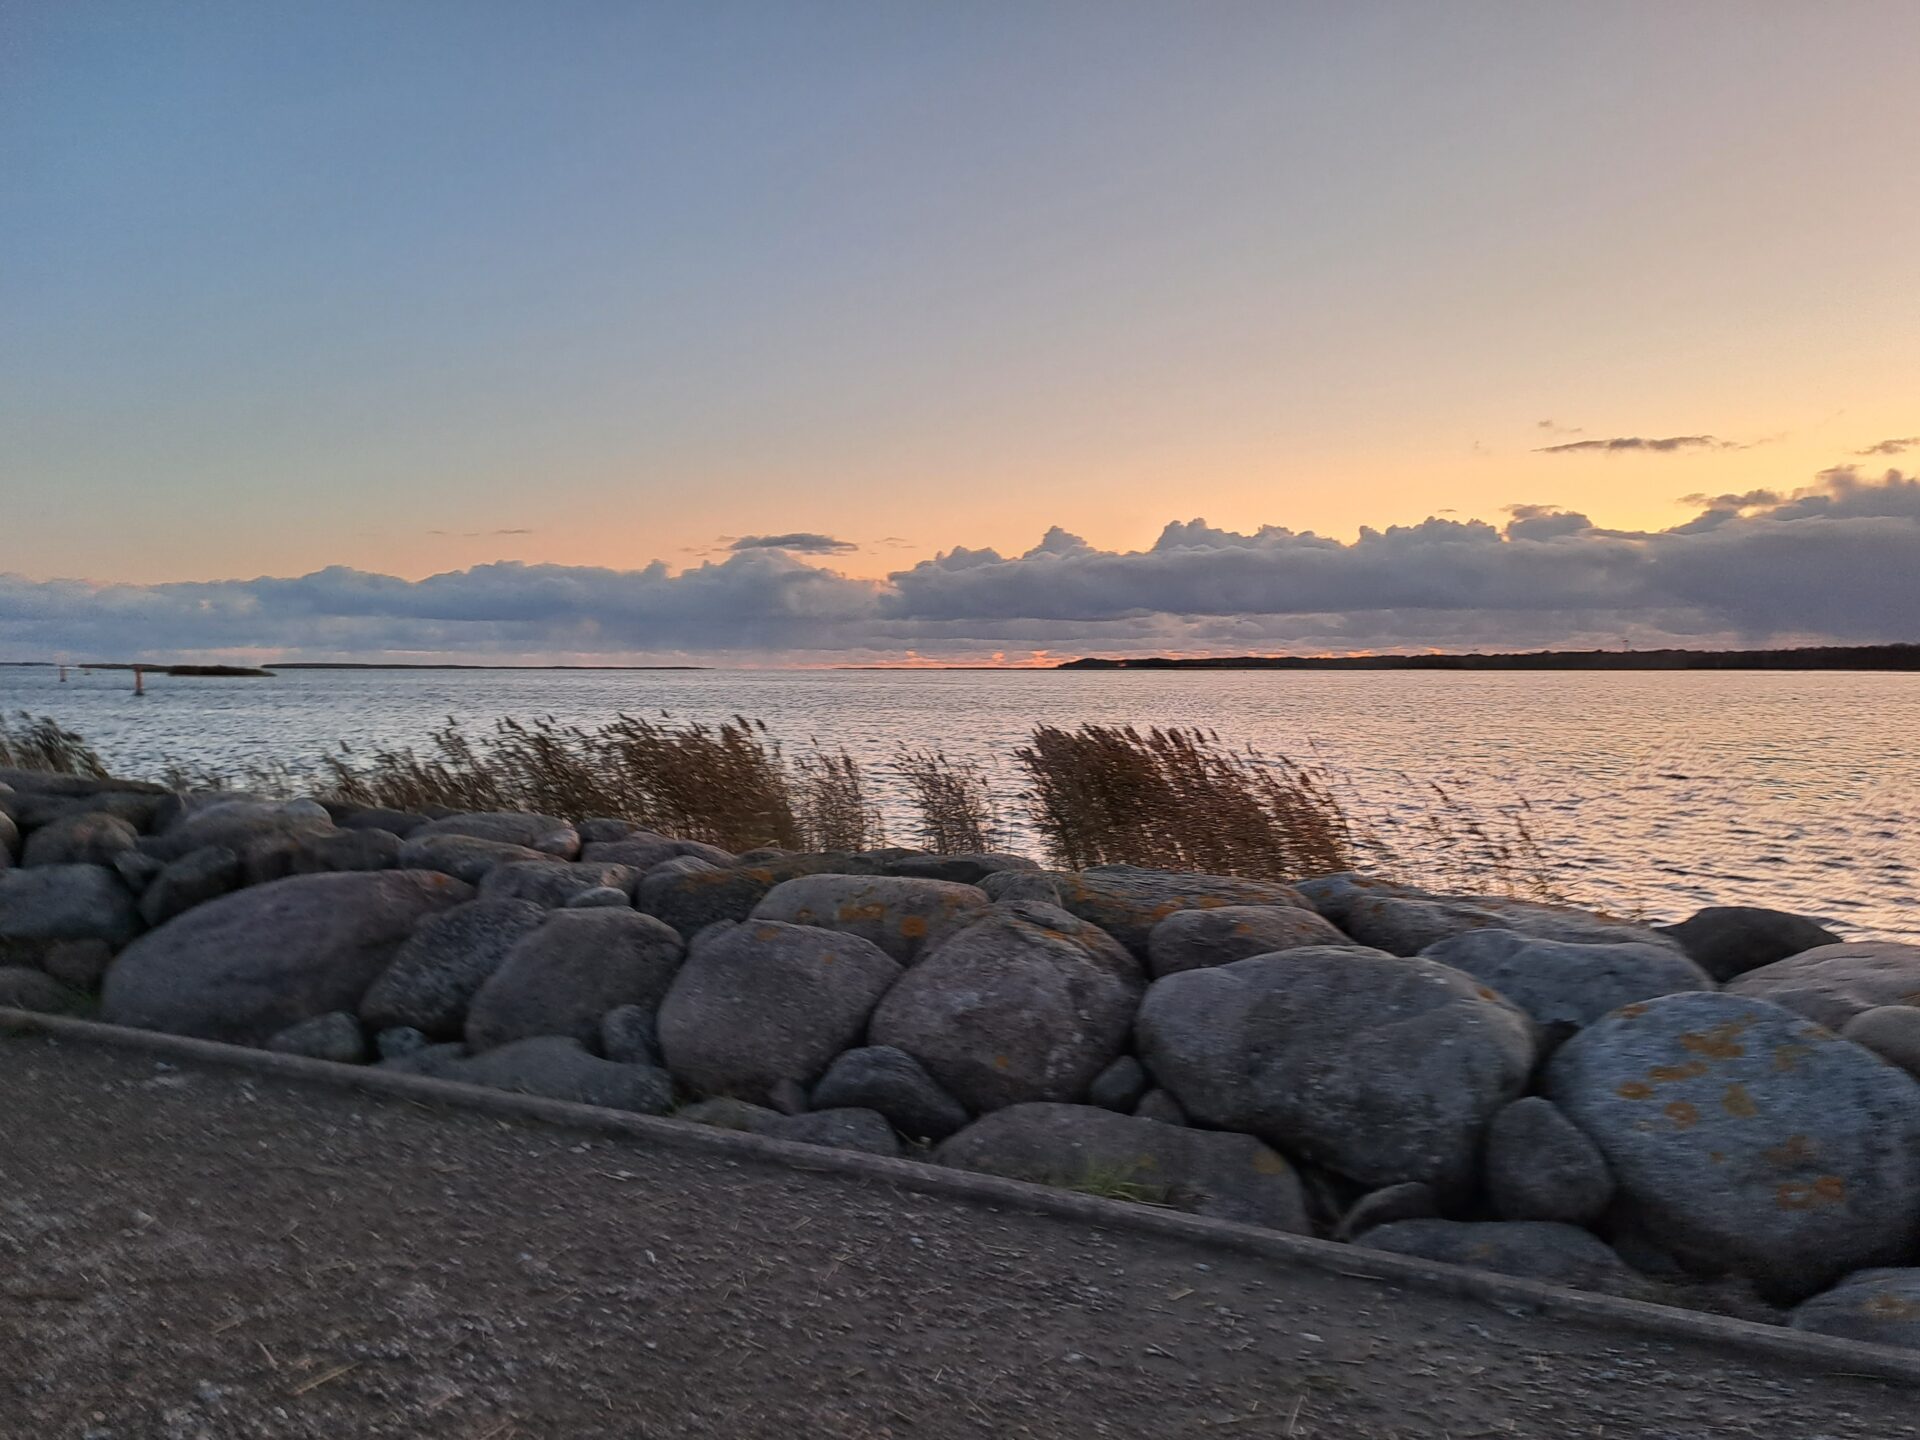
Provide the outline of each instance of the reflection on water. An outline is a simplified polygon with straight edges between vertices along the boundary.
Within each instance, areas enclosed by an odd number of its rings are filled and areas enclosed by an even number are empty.
[[[151,773],[163,757],[219,768],[261,760],[305,761],[339,740],[360,748],[417,742],[449,716],[480,726],[503,714],[598,722],[621,710],[713,721],[738,712],[761,719],[790,743],[816,737],[882,769],[898,743],[935,747],[988,764],[1011,819],[1019,819],[1011,750],[1036,721],[1201,725],[1268,751],[1317,755],[1350,776],[1359,802],[1389,828],[1422,812],[1426,781],[1450,783],[1484,806],[1527,796],[1564,888],[1596,903],[1672,919],[1703,903],[1764,903],[1821,914],[1847,934],[1920,939],[1920,674],[1437,674],[1414,672],[911,672],[289,671],[269,680],[154,678],[138,700],[125,672],[77,673],[63,686],[51,668],[0,668],[0,708],[49,714],[87,736],[121,773]]]

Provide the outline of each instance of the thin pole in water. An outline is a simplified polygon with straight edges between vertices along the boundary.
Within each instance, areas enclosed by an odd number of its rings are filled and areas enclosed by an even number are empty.
[[[144,667],[137,665],[134,668],[135,681],[134,696],[144,696]]]

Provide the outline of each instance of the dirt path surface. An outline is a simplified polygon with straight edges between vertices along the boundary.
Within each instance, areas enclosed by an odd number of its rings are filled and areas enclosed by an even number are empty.
[[[222,1440],[226,1437],[782,1437],[1498,1437],[1774,1437],[1884,1440],[1920,1434],[1914,1387],[1742,1357],[1711,1345],[1651,1341],[1504,1309],[857,1179],[665,1150],[655,1146],[40,1037],[0,1037],[0,1433],[9,1439]]]

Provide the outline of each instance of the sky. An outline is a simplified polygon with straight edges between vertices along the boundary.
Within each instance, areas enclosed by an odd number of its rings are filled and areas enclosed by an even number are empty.
[[[1866,3],[966,3],[194,3],[0,2],[0,658],[393,658],[778,664],[1045,661],[1078,655],[1920,640],[1920,107],[1912,102],[1920,7]]]

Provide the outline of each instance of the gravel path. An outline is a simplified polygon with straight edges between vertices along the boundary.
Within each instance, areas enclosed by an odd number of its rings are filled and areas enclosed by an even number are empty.
[[[43,1037],[0,1037],[0,1436],[130,1440],[244,1437],[782,1437],[1553,1437],[1880,1439],[1920,1435],[1913,1388],[1741,1358],[1713,1346],[1651,1342],[1493,1307],[856,1179],[657,1149],[647,1144],[190,1065]]]

